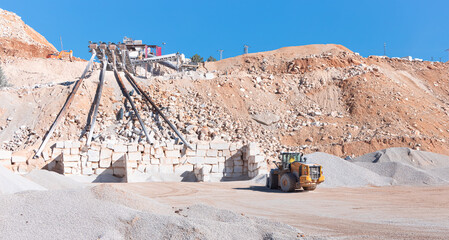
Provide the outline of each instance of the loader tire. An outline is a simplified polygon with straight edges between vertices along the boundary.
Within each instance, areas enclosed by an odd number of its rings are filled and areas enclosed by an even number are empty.
[[[302,188],[306,191],[312,191],[316,189],[316,184],[315,186],[308,187],[304,187]]]
[[[279,185],[278,182],[278,175],[273,173],[273,171],[274,170],[270,171],[269,177],[267,179],[267,187],[270,189],[278,189]]]
[[[281,183],[280,183],[282,191],[287,192],[291,192],[295,190],[296,184],[296,180],[295,176],[291,173],[286,173],[282,175],[280,181],[281,179]]]

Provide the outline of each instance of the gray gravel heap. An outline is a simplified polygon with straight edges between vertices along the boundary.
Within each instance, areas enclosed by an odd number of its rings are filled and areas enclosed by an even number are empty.
[[[19,175],[16,174],[0,165],[0,194],[7,194],[20,192],[24,191],[35,190],[47,190],[44,187]]]
[[[372,186],[379,186],[390,185],[391,179],[387,177],[382,176],[372,171],[365,168],[352,163],[345,160],[336,156],[321,152],[315,152],[317,153],[308,154],[304,156],[307,160],[307,163],[311,163],[320,164],[323,168],[323,174],[325,177],[325,181],[319,187],[349,187]]]
[[[50,190],[63,189],[76,188],[80,188],[85,186],[81,183],[73,180],[65,176],[52,171],[42,170],[34,169],[36,170],[33,170],[29,173],[25,175],[25,179],[26,178]]]
[[[288,225],[257,218],[252,218],[228,211],[202,205],[197,205],[182,209],[173,209],[155,202],[153,200],[121,191],[109,186],[100,185],[92,188],[40,191],[31,191],[14,194],[0,195],[0,231],[2,239],[295,239],[301,231]],[[170,213],[164,213],[167,209],[171,209]]]
[[[415,150],[408,148],[388,148],[358,157],[352,160],[353,163],[368,169],[380,175],[392,178],[392,184],[399,185],[447,184],[449,181],[449,156],[428,152]]]

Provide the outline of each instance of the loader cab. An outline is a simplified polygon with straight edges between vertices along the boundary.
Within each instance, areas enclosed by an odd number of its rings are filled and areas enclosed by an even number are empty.
[[[304,163],[306,162],[306,158],[303,158],[303,153],[297,152],[281,152],[279,156],[280,160],[282,163],[282,168],[284,169],[288,169],[291,163],[296,162]]]

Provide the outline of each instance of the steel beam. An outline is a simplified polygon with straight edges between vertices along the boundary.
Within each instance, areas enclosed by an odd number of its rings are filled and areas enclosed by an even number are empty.
[[[96,53],[95,49],[92,49],[92,55],[85,69],[82,74],[80,79],[76,82],[74,87],[73,88],[64,105],[58,114],[55,120],[48,131],[44,138],[44,139],[36,153],[33,158],[38,158],[47,144],[57,126],[61,119],[65,116],[67,111],[72,103],[74,98],[86,75],[91,66],[96,55]]]
[[[135,85],[139,90],[141,94],[147,102],[149,102],[151,105],[155,110],[165,121],[176,134],[186,146],[190,149],[192,149],[192,148],[189,143],[185,140],[181,134],[176,128],[166,117],[148,95],[148,94],[143,91],[143,90],[137,83],[131,75],[127,70],[124,70],[125,74],[127,78],[130,83]]]

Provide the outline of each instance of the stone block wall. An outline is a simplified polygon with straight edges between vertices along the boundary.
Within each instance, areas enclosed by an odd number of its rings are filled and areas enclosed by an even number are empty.
[[[181,176],[186,173],[193,173],[198,181],[204,181],[219,180],[223,178],[251,178],[267,172],[267,165],[265,159],[256,143],[251,143],[245,146],[240,143],[232,143],[219,141],[192,143],[192,149],[188,149],[181,145],[177,145],[172,142],[156,142],[152,144],[108,144],[98,145],[94,143],[88,148],[78,141],[62,141],[56,143],[49,149],[43,152],[42,156],[48,169],[67,175],[86,175],[90,176],[111,175],[128,180],[130,176],[137,174],[150,176],[155,175],[166,175]],[[0,164],[17,164],[28,161],[26,157],[16,156],[12,153],[7,151],[0,151]]]
[[[267,165],[265,159],[256,143],[251,143],[245,146],[240,143],[233,143],[217,141],[207,142],[200,142],[192,145],[192,149],[188,149],[181,145],[177,145],[172,142],[156,142],[152,144],[108,144],[98,145],[94,143],[88,148],[78,141],[59,141],[42,153],[42,166],[46,165],[47,169],[67,175],[83,175],[92,176],[109,175],[121,178],[128,182],[128,177],[138,174],[150,176],[155,175],[166,175],[181,176],[187,172],[193,174],[198,181],[204,181],[219,180],[225,178],[251,178],[267,172]],[[21,154],[0,150],[0,163],[10,169],[21,174],[27,173],[27,163],[32,162],[31,158]]]

